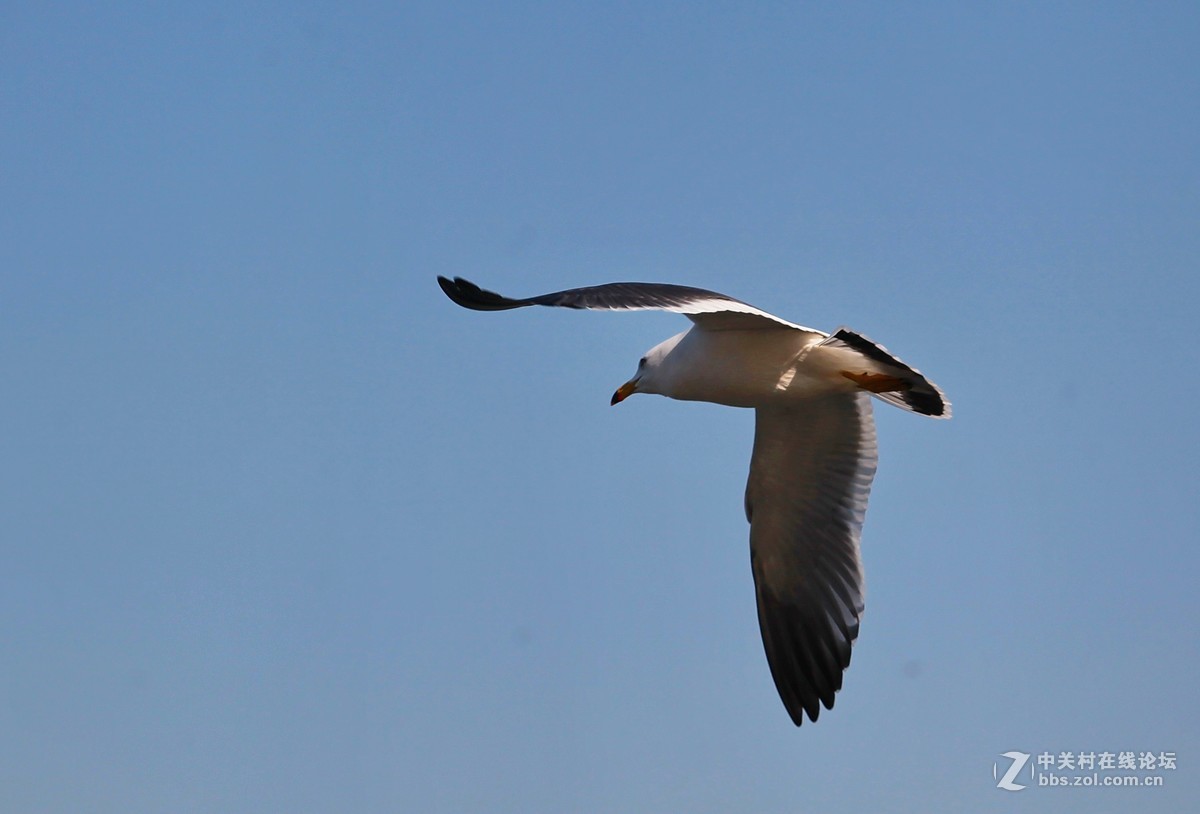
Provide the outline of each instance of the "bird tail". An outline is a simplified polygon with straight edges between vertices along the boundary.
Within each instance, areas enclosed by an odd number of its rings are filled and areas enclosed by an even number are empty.
[[[951,414],[950,404],[940,389],[916,370],[895,357],[884,347],[862,335],[845,328],[841,328],[821,342],[820,346],[848,350],[871,363],[862,370],[844,370],[841,374],[882,400],[906,410],[937,418],[949,418]]]

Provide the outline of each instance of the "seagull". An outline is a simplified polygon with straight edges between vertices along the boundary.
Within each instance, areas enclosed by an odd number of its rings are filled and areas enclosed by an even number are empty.
[[[868,498],[877,463],[877,445],[870,398],[874,397],[908,411],[935,418],[950,418],[950,405],[938,387],[876,342],[843,327],[830,334],[789,322],[729,296],[687,286],[649,283],[612,283],[514,299],[485,290],[463,278],[437,277],[442,290],[456,304],[476,311],[498,311],[533,306],[615,311],[661,310],[686,315],[693,326],[650,349],[639,361],[636,374],[613,393],[612,406],[637,393],[755,409],[756,423],[745,502],[760,631],[770,671],[780,698],[795,725],[817,720],[822,706],[831,710],[850,660],[864,610],[864,576],[859,541]]]

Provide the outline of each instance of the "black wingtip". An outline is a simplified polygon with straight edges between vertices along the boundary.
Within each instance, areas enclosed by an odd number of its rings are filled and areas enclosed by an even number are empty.
[[[858,632],[858,612],[851,614],[853,618],[838,622],[826,616],[814,615],[796,604],[779,600],[763,587],[763,580],[753,556],[760,630],[770,671],[782,703],[795,726],[801,727],[806,719],[814,723],[818,721],[822,708],[832,710],[851,659],[853,642]]]
[[[514,300],[481,288],[477,285],[461,277],[456,277],[452,279],[438,275],[437,281],[444,292],[452,301],[467,309],[484,311],[507,310],[529,304],[519,300]]]

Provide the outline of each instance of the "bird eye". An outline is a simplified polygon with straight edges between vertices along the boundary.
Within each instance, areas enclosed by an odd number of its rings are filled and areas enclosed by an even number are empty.
[[[645,367],[647,361],[646,357],[643,357],[639,360],[638,367],[639,371]]]

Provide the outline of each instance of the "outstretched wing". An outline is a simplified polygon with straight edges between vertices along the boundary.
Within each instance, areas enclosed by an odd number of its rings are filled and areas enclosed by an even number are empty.
[[[783,407],[759,407],[756,412],[756,432],[746,496],[746,512],[751,525],[750,545],[760,627],[770,669],[782,701],[798,727],[806,716],[816,722],[822,704],[831,709],[849,663],[864,606],[864,582],[859,547],[860,533],[877,458],[874,425],[867,393],[830,395]]]
[[[521,299],[509,298],[484,289],[462,278],[449,279],[439,276],[437,281],[449,298],[459,305],[469,309],[485,311],[506,310],[535,305],[594,310],[662,310],[686,315],[699,326],[710,330],[731,329],[788,328],[826,335],[821,332],[791,323],[748,304],[715,292],[685,286],[651,283],[615,283],[572,289]]]

